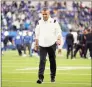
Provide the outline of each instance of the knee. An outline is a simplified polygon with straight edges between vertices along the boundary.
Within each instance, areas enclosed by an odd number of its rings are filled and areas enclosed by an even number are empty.
[[[40,59],[40,63],[46,63],[46,59]]]

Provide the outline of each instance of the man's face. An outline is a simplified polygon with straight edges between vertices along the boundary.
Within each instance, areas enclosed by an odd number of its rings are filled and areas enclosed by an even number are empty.
[[[47,9],[46,11],[42,11],[43,19],[45,21],[47,21],[49,17],[49,11]]]

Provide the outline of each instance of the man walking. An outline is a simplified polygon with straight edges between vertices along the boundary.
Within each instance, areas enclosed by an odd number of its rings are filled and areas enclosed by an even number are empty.
[[[36,37],[36,46],[38,47],[39,44],[40,58],[39,68],[38,77],[39,79],[37,81],[38,84],[41,84],[43,82],[44,76],[45,65],[46,61],[46,56],[48,52],[50,64],[50,69],[51,75],[50,73],[51,77],[51,82],[55,82],[56,70],[56,57],[55,53],[56,49],[56,43],[59,44],[60,44],[61,40],[60,37],[61,39],[61,30],[59,25],[57,21],[51,18],[50,15],[49,10],[46,8],[45,7],[42,11],[43,18],[39,21],[37,26],[36,27],[35,31]]]

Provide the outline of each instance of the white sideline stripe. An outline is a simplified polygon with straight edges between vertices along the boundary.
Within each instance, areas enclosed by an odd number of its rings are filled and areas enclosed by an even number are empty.
[[[73,66],[64,65],[60,65],[63,67],[68,67],[66,66],[71,67],[90,67],[92,65],[85,65],[87,66],[83,65]],[[13,66],[9,66],[2,64],[2,67],[15,67],[20,66],[18,67],[28,66],[28,65],[18,66],[20,65]],[[24,63],[23,62],[23,64],[24,64]],[[27,62],[27,64],[28,64],[28,63]],[[37,64],[37,63],[36,62],[36,64]],[[29,65],[29,66],[30,66],[31,65]]]
[[[83,84],[88,85],[92,83],[88,82],[81,83],[77,82],[56,82],[53,84],[80,84],[78,85]],[[36,83],[35,81],[15,81],[7,80],[3,80],[1,81],[8,82],[25,82]],[[48,84],[52,83],[47,81],[45,82],[42,83]]]
[[[63,64],[61,65],[59,64],[59,67],[91,67],[91,65],[89,64],[88,65],[82,65],[82,64],[79,64],[79,65],[70,65],[68,66],[68,64]],[[16,65],[16,66],[14,65],[11,66],[11,65],[8,65],[5,63],[5,64],[2,64],[2,67],[15,67],[20,65]],[[36,65],[38,62],[35,62]],[[20,64],[24,64],[24,63],[20,63]],[[28,63],[25,63],[25,64],[28,64]],[[8,64],[10,64],[9,62]],[[22,65],[21,67],[23,67]],[[33,64],[34,65],[34,63]],[[50,65],[48,64],[48,65]],[[13,63],[14,64],[14,63]],[[32,64],[32,63],[31,63]],[[25,66],[26,66],[26,65]],[[27,65],[28,66],[28,65]],[[29,65],[30,66],[30,65]],[[58,66],[58,65],[57,65]],[[34,66],[33,67],[34,67]]]
[[[57,70],[79,70],[86,69],[87,70],[92,69],[92,68],[87,66],[88,67],[84,66],[80,67],[82,66],[75,66],[77,67],[73,66],[66,66],[64,67],[57,67]],[[20,71],[27,70],[38,70],[38,67],[27,67],[29,68],[16,69],[17,70],[22,70]],[[49,70],[49,67],[44,68],[47,70]]]
[[[15,61],[20,61],[22,60],[17,60],[13,59],[9,60],[4,59],[6,60],[2,60],[3,62],[12,61],[17,62]],[[28,58],[24,57],[18,58],[21,59],[33,59],[31,58],[33,57],[29,57],[28,55]],[[66,60],[68,59],[62,58],[58,58],[61,60]],[[39,61],[39,58],[33,58],[34,59],[36,59],[36,61]],[[77,60],[83,60],[83,59],[74,59]],[[73,60],[69,59],[67,60],[71,60],[71,61]],[[84,60],[88,60],[89,59],[85,59]],[[47,61],[49,61],[48,58]],[[58,57],[60,57],[59,55]],[[26,61],[27,61],[28,60],[26,60]],[[90,61],[91,61],[91,60],[90,59]]]
[[[81,76],[85,76],[90,75],[92,74],[76,74],[66,73],[58,73],[57,71],[57,76],[59,74],[59,75],[63,74],[61,75],[72,75],[77,76],[77,75]],[[14,74],[25,73],[23,74],[28,73],[39,74],[36,72],[4,72],[3,73],[10,74]],[[49,74],[51,73],[44,73],[48,75]]]

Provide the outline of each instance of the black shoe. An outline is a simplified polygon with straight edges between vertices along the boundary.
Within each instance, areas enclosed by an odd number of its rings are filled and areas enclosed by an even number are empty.
[[[55,82],[55,79],[53,78],[51,78],[51,82]]]
[[[42,84],[43,80],[40,79],[38,80],[37,81],[38,84]]]

